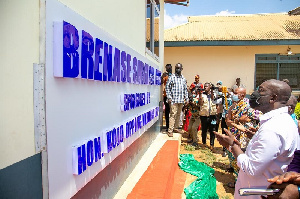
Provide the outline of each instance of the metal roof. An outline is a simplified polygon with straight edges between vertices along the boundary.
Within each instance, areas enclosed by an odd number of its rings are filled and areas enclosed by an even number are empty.
[[[263,14],[241,15],[217,16],[194,16],[188,17],[188,23],[164,30],[164,42],[174,41],[172,42],[181,41],[247,41],[270,40],[300,40],[300,15],[291,15],[279,13],[277,14]]]

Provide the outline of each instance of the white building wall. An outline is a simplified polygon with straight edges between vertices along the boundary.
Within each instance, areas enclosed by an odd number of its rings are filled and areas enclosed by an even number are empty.
[[[60,1],[85,18],[89,20],[96,25],[105,30],[110,34],[121,41],[125,44],[133,49],[139,53],[143,55],[145,54],[145,17],[146,13],[145,0],[131,0],[127,1],[113,0],[92,0],[88,1],[76,0],[58,0]],[[161,8],[163,15],[163,2]]]
[[[33,123],[34,119],[33,108],[33,63],[38,63],[39,59],[39,1],[27,0],[17,1],[19,0],[2,0],[0,3],[0,42],[1,46],[0,51],[0,89],[1,93],[0,98],[0,110],[1,114],[0,133],[0,170],[8,166],[35,154],[34,135],[34,127]]]

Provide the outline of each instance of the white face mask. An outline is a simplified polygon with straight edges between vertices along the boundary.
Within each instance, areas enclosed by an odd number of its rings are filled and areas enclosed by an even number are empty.
[[[234,94],[232,97],[232,100],[236,102],[240,100],[239,99],[238,95]]]

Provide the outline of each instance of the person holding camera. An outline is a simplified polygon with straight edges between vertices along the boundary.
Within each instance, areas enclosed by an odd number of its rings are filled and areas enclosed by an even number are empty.
[[[210,149],[213,150],[214,146],[215,134],[213,133],[216,129],[216,114],[217,112],[216,105],[213,101],[212,97],[213,93],[212,88],[210,83],[206,82],[204,85],[204,89],[198,89],[201,91],[199,95],[200,111],[200,116],[202,132],[202,143],[206,145],[207,130],[209,130],[210,134]]]
[[[217,116],[216,131],[218,131],[220,122],[222,117],[223,107],[224,102],[225,104],[225,97],[222,91],[223,87],[222,84],[223,84],[221,80],[219,80],[216,85],[217,85],[216,89],[214,91],[216,95],[216,99],[220,99],[221,103],[216,103],[217,105]]]
[[[195,75],[195,80],[190,86],[190,91],[192,92],[199,89],[200,88],[204,89],[203,88],[203,85],[200,81],[200,77],[197,73],[197,75]]]
[[[221,80],[220,79],[217,83],[218,90],[215,90],[216,94],[216,98],[214,98],[214,95],[212,95],[213,99],[213,104],[214,102],[217,106],[217,122],[216,131],[218,132],[219,125],[220,121],[221,123],[222,134],[226,134],[224,130],[224,128],[227,129],[228,127],[226,123],[226,115],[228,114],[228,110],[231,105],[232,105],[232,101],[231,96],[229,91],[228,93],[227,87],[223,86],[225,87],[222,86],[223,84]],[[225,157],[227,156],[226,148],[224,146],[223,148],[223,152],[222,156]],[[233,171],[233,168],[231,167],[230,171]]]
[[[199,95],[195,93],[198,92],[194,90],[192,94],[189,98],[189,102],[186,107],[190,112],[191,113],[191,117],[189,121],[188,132],[188,137],[192,138],[189,141],[188,139],[188,143],[192,143],[193,146],[198,147],[198,137],[197,132],[198,134],[198,128],[200,124],[200,117],[199,112],[200,110]]]

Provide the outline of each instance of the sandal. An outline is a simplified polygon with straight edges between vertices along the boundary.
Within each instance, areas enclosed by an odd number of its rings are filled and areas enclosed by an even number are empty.
[[[193,143],[193,139],[189,139],[191,140],[187,140],[187,143]]]
[[[173,133],[169,132],[167,132],[167,134],[169,137],[173,137]]]
[[[230,188],[235,188],[235,184],[237,183],[234,182],[230,182],[226,185]]]

